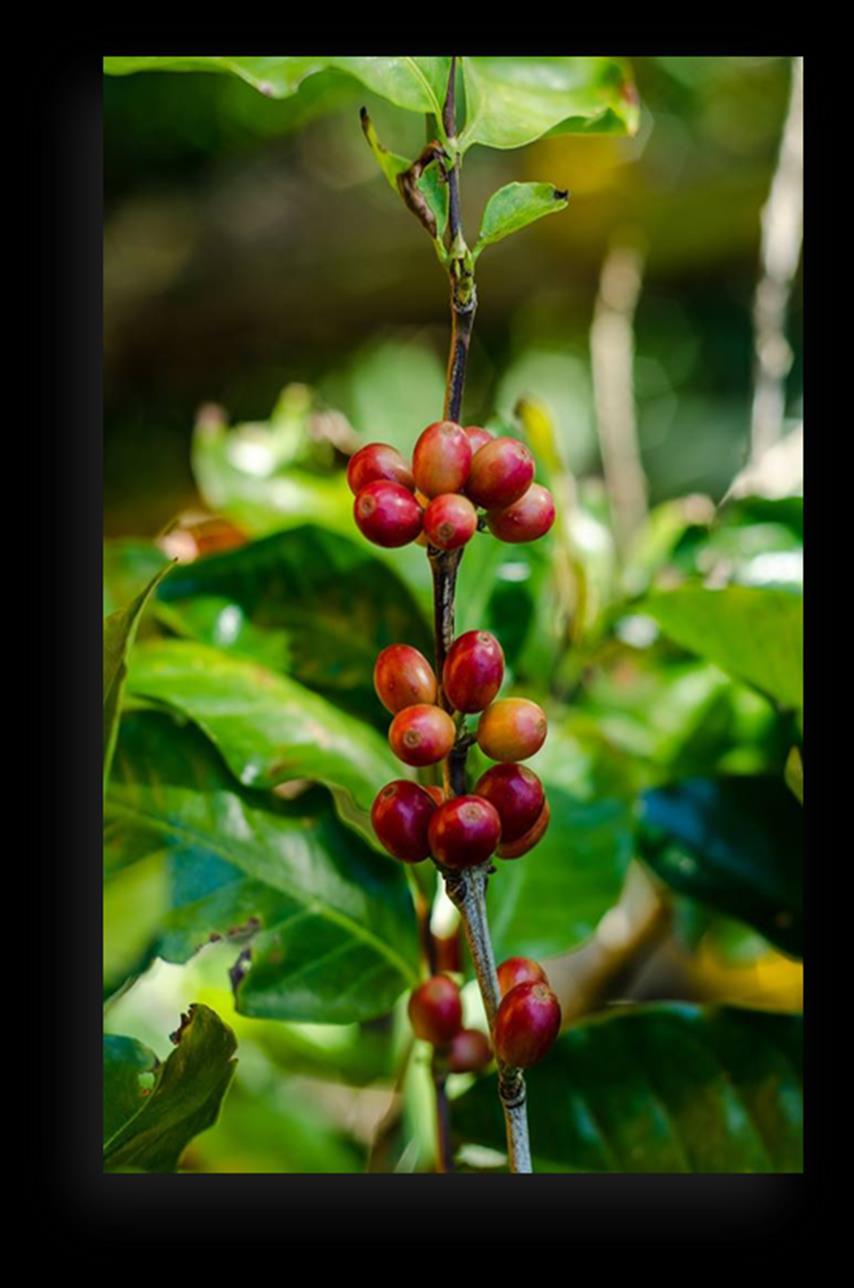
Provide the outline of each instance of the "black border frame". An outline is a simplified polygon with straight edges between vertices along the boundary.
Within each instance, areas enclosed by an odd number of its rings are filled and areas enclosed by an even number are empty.
[[[149,37],[103,39],[101,50],[76,53],[54,47],[40,81],[36,185],[39,196],[38,234],[41,441],[35,469],[42,484],[39,571],[41,610],[37,688],[41,701],[39,825],[43,851],[35,904],[48,912],[39,995],[42,1048],[38,1068],[40,1142],[35,1160],[43,1225],[56,1249],[131,1241],[278,1242],[410,1241],[603,1243],[707,1240],[782,1249],[800,1243],[817,1230],[819,1187],[815,1031],[820,1022],[816,983],[827,936],[819,936],[816,879],[808,872],[807,1159],[804,1176],[532,1176],[521,1184],[506,1177],[430,1176],[127,1176],[102,1173],[100,1147],[100,848],[101,844],[100,707],[102,520],[101,304],[102,236],[101,57],[104,52],[202,52],[212,41]],[[820,61],[806,56],[807,194],[813,194],[818,162]],[[542,52],[564,41],[552,34],[525,51],[522,40],[475,43],[475,52]],[[257,54],[271,39],[224,36],[216,44]],[[806,384],[814,424],[820,402],[809,342]],[[810,295],[816,296],[821,237],[810,243]],[[341,38],[341,48],[377,53],[381,40],[368,44],[362,39]],[[696,52],[733,53],[740,41],[710,41]],[[807,659],[811,652],[812,577],[807,578]],[[648,52],[694,52],[662,38]],[[808,501],[807,564],[813,567],[813,515]],[[815,686],[808,668],[809,725],[815,725]],[[630,57],[643,53],[644,35],[624,51]],[[592,53],[598,47],[572,37],[573,48]],[[417,37],[398,36],[388,52],[408,41],[423,45]],[[808,495],[816,484],[807,454]],[[330,44],[299,39],[303,50]],[[810,796],[819,797],[820,784],[810,782]]]

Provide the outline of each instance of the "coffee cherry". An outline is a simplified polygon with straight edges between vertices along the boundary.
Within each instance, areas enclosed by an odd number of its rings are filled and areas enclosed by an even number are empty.
[[[463,795],[447,801],[437,808],[431,819],[428,831],[431,855],[447,868],[462,869],[485,862],[495,850],[500,837],[500,819],[498,813],[490,803],[475,795]]]
[[[394,713],[414,704],[431,704],[435,702],[437,691],[437,681],[432,668],[424,656],[415,648],[404,644],[395,644],[387,647],[381,651],[376,660],[373,676],[374,687],[378,697],[387,710]]]
[[[533,541],[545,535],[552,526],[555,518],[554,502],[550,492],[539,484],[532,484],[523,496],[506,508],[487,511],[487,525],[495,536],[508,543],[519,543]]]
[[[494,765],[481,776],[474,789],[475,794],[491,802],[499,814],[502,829],[500,853],[505,844],[519,839],[533,826],[542,811],[545,800],[542,784],[535,773],[523,765],[511,763]]]
[[[495,1017],[494,1032],[496,1054],[502,1062],[513,1067],[526,1068],[539,1062],[549,1051],[560,1029],[561,1011],[557,997],[543,982],[521,983],[510,990],[502,999]]]
[[[489,632],[472,630],[463,634],[456,639],[448,652],[443,668],[442,680],[444,691],[450,703],[458,712],[471,713],[482,711],[492,702],[502,683],[504,671],[504,655],[498,640]]]
[[[460,426],[451,421],[441,421],[428,426],[418,439],[413,452],[413,472],[416,485],[421,492],[431,498],[444,494],[461,491],[469,475],[472,456],[472,448],[468,437]]]
[[[477,513],[471,502],[459,493],[448,493],[439,496],[432,500],[423,515],[423,530],[429,542],[434,546],[442,550],[453,550],[467,543],[477,530]]]
[[[444,1046],[451,1042],[462,1027],[462,1005],[458,986],[447,975],[434,975],[411,993],[408,1004],[409,1019],[416,1036],[437,1046]]]
[[[436,803],[427,790],[408,780],[395,780],[386,785],[377,795],[372,805],[371,820],[375,832],[381,844],[392,856],[404,862],[415,863],[427,858],[429,853],[428,827],[429,821],[436,808]]]
[[[492,1051],[488,1038],[479,1030],[463,1029],[455,1035],[452,1041],[447,1059],[449,1071],[455,1073],[476,1072],[486,1067],[492,1059]]]
[[[494,441],[495,435],[490,431],[484,428],[477,426],[465,426],[464,431],[470,440],[471,448],[473,455],[477,453],[483,446],[490,442]]]
[[[491,759],[503,762],[514,762],[524,760],[535,754],[544,743],[547,732],[547,721],[543,709],[535,702],[522,698],[506,698],[492,703],[483,713],[478,724],[476,738],[481,750]]]
[[[413,473],[401,454],[392,446],[380,443],[371,443],[359,449],[350,459],[347,470],[347,482],[355,496],[368,484],[375,481],[384,480],[395,482],[413,492],[415,487]]]
[[[550,820],[550,807],[546,798],[541,812],[537,819],[530,829],[516,840],[499,845],[497,852],[498,857],[508,860],[520,857],[536,846],[546,831]]]
[[[358,492],[354,505],[355,522],[364,536],[375,544],[388,548],[400,547],[412,541],[419,535],[422,525],[422,511],[411,492],[399,484],[386,480],[378,480],[368,484]]]
[[[454,744],[456,733],[454,722],[443,709],[435,705],[415,704],[396,713],[389,729],[388,740],[395,755],[406,764],[420,767],[436,763],[447,756]]]
[[[466,488],[467,494],[475,504],[489,510],[503,509],[510,506],[527,492],[533,480],[535,467],[534,459],[529,449],[522,443],[510,437],[500,437],[481,447],[473,460]]]
[[[442,787],[434,785],[425,788],[437,805],[443,803],[445,799],[445,793]]]
[[[541,966],[531,959],[523,957],[511,957],[500,964],[497,969],[497,974],[500,993],[502,997],[518,985],[525,983],[543,983],[548,985],[547,977]]]

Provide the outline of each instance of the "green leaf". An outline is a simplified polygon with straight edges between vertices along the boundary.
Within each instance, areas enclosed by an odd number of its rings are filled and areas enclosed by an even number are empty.
[[[202,422],[196,426],[192,439],[191,459],[193,474],[202,497],[211,510],[228,518],[245,531],[260,535],[313,522],[348,535],[353,531],[352,496],[347,485],[345,473],[321,474],[277,459],[277,433],[271,418],[270,422],[227,429],[223,424]]]
[[[421,609],[394,570],[369,550],[342,536],[309,524],[178,568],[161,591],[155,603],[159,616],[178,632],[286,673],[386,729],[389,720],[373,690],[373,669],[378,652],[392,643],[408,642],[430,657],[433,639]]]
[[[727,1008],[717,1009],[675,1003],[627,1008],[579,1023],[563,1034],[543,1062],[526,1072],[531,1140],[535,1171],[666,1173],[798,1172],[802,1170],[802,1027],[801,1018]],[[494,1079],[486,1077],[453,1104],[453,1125],[463,1139],[502,1150],[506,1149],[502,1117],[496,1103]]]
[[[104,1161],[106,1171],[137,1170],[149,1172],[175,1172],[181,1155],[188,1142],[215,1122],[234,1072],[236,1043],[232,1032],[208,1006],[193,1004],[173,1039],[178,1044],[164,1065],[146,1070],[149,1076],[154,1073],[153,1084],[142,1107],[125,1119],[105,1140]],[[105,1093],[118,1092],[118,1099],[105,1107],[105,1123],[114,1124],[131,1105],[133,1082],[145,1076],[140,1064],[151,1055],[139,1043],[117,1045],[115,1039],[105,1039],[105,1058],[110,1068],[105,1080]]]
[[[128,538],[118,538],[105,541],[103,556],[103,615],[107,617],[130,602],[137,594],[140,587],[153,580],[158,572],[169,565],[171,561],[167,555],[151,542]]]
[[[437,167],[434,162],[424,170],[417,181],[416,186],[426,201],[436,221],[437,241],[440,245],[440,253],[444,257],[444,248],[441,244],[448,218],[448,185],[442,181]],[[375,128],[367,113],[363,112],[362,121],[363,131],[380,169],[393,191],[402,198],[402,194],[398,185],[398,176],[409,170],[412,163],[403,156],[390,152],[380,141]]]
[[[103,1041],[103,1139],[105,1144],[128,1122],[143,1110],[159,1075],[159,1062],[154,1052],[133,1038],[116,1035],[105,1035]]]
[[[497,242],[546,215],[565,209],[569,200],[569,193],[546,183],[524,183],[514,182],[504,186],[491,196],[485,208],[477,241],[473,253],[475,260],[486,246]]]
[[[447,183],[442,179],[438,166],[433,164],[423,171],[416,184],[436,219],[437,231],[436,247],[441,261],[446,262],[447,256],[442,241],[447,225],[449,213],[449,200]]]
[[[704,522],[695,514],[692,522],[685,522],[666,554],[666,563],[688,578],[706,577],[725,567],[727,583],[733,584],[801,589],[803,579],[803,516],[802,497],[773,499],[749,497],[723,506]],[[659,564],[664,562],[665,551],[659,551]],[[677,512],[680,508],[680,502],[671,502]],[[687,507],[683,501],[682,506],[683,515]]]
[[[803,762],[801,752],[797,746],[793,746],[790,751],[786,760],[784,777],[787,785],[798,800],[803,804],[804,794]]]
[[[803,706],[803,620],[802,597],[792,590],[739,586],[711,589],[695,586],[686,586],[670,591],[654,593],[642,601],[638,608],[654,618],[669,637],[684,648],[707,658],[736,678],[747,682],[784,708],[797,709]]]
[[[611,640],[607,665],[597,669],[574,705],[574,713],[647,778],[639,785],[650,786],[678,777],[716,776],[728,773],[760,774],[777,770],[791,738],[789,723],[751,686],[736,683],[712,663],[681,655],[673,659],[671,646],[663,640],[648,648],[619,647]],[[618,631],[627,629],[632,619],[619,618]],[[653,625],[646,619],[640,618],[641,629]]]
[[[337,820],[326,793],[317,788],[289,802],[238,787],[200,732],[162,713],[140,712],[124,719],[105,807],[108,871],[147,853],[152,857],[128,870],[161,859],[168,883],[168,896],[150,940],[149,955],[181,963],[214,938],[230,941],[248,951],[248,971],[236,983],[237,1008],[246,1015],[324,1023],[347,1023],[383,1014],[418,976],[418,940],[414,912],[401,866],[375,853]]]
[[[127,675],[127,660],[134,641],[141,616],[152,593],[171,565],[158,570],[145,587],[128,606],[111,614],[104,622],[103,653],[103,782],[105,786],[108,777],[116,740],[123,691]]]
[[[325,1106],[312,1104],[300,1083],[292,1083],[277,1072],[274,1076],[254,1068],[251,1086],[237,1078],[229,1094],[228,1109],[213,1129],[193,1145],[192,1170],[196,1171],[247,1175],[321,1173],[325,1174],[360,1173],[364,1171],[364,1147],[335,1127]]]
[[[802,950],[803,918],[803,817],[801,808],[779,777],[730,777],[714,779],[690,779],[646,792],[642,797],[639,833],[640,852],[656,873],[674,888],[749,924],[784,951],[799,956]]]
[[[164,704],[193,720],[213,742],[236,777],[245,787],[268,788],[297,779],[315,780],[331,788],[348,817],[353,807],[367,814],[379,789],[389,780],[401,776],[401,766],[378,733],[288,677],[223,651],[193,641],[153,641],[136,649],[130,670],[129,687],[134,693]]]
[[[128,829],[124,820],[118,821],[110,814],[108,785],[105,807],[105,837],[106,877],[103,894],[103,984],[104,1000],[110,998],[148,968],[153,958],[152,942],[169,907],[169,880],[166,857],[159,844],[153,845],[150,833],[143,835]],[[123,719],[118,745],[122,743],[124,726],[129,716]]]
[[[635,133],[639,119],[637,94],[627,66],[621,59],[599,57],[483,56],[462,58],[467,104],[466,124],[458,139],[462,151],[477,143],[503,149],[524,146],[551,131]]]
[[[632,851],[631,815],[627,804],[608,798],[591,803],[581,802],[545,778],[544,783],[551,811],[550,827],[536,848],[520,860],[496,861],[498,872],[489,882],[488,903],[490,924],[497,961],[511,955],[546,956],[569,950],[592,934],[599,920],[618,899]]]
[[[331,57],[305,56],[228,57],[218,56],[171,57],[105,57],[104,69],[107,74],[124,75],[139,71],[216,72],[235,75],[266,95],[275,98],[284,98],[296,93],[305,79],[319,72],[333,69],[349,73],[368,88],[397,106],[420,113],[432,113],[439,118],[450,68],[450,57],[379,57],[357,56]]]

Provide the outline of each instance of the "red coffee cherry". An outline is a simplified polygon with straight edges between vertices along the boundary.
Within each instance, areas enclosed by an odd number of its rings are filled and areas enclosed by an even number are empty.
[[[455,1073],[476,1072],[486,1067],[492,1061],[492,1050],[488,1038],[481,1031],[464,1029],[454,1035],[448,1055],[448,1070]]]
[[[501,509],[510,506],[527,492],[534,478],[535,462],[530,450],[522,443],[510,437],[500,437],[480,448],[473,460],[466,488],[467,495],[478,505],[488,510]]]
[[[395,644],[387,647],[381,651],[376,660],[373,676],[375,690],[384,707],[393,714],[413,704],[434,704],[437,693],[437,681],[432,668],[424,656],[415,648],[404,644]]]
[[[443,803],[445,799],[445,793],[442,787],[434,785],[432,786],[427,786],[425,789],[431,796],[437,805]]]
[[[371,443],[359,449],[350,459],[347,470],[347,482],[355,496],[369,483],[380,480],[392,481],[406,488],[411,492],[415,486],[413,474],[400,452],[390,445],[379,443]]]
[[[498,813],[490,803],[475,795],[463,795],[445,802],[436,809],[428,827],[428,836],[431,853],[437,861],[447,867],[461,869],[485,862],[494,852],[500,837],[500,819]]]
[[[514,762],[524,760],[535,754],[544,743],[547,732],[547,719],[541,707],[533,701],[521,698],[506,698],[492,703],[483,713],[478,724],[476,738],[481,750],[491,759],[503,762]]]
[[[467,713],[482,711],[492,702],[502,683],[504,672],[504,655],[498,640],[490,632],[473,630],[460,635],[451,646],[444,663],[442,681],[445,694],[456,711]]]
[[[412,493],[399,484],[386,480],[377,480],[366,485],[357,495],[354,505],[354,518],[359,529],[367,539],[380,546],[388,548],[400,547],[412,541],[419,535],[422,525],[422,511]]]
[[[462,1027],[462,1005],[458,986],[447,975],[434,975],[411,993],[408,1004],[409,1019],[416,1036],[437,1046],[444,1046],[451,1042]]]
[[[481,776],[474,789],[475,794],[489,800],[499,813],[502,830],[500,852],[505,843],[516,841],[526,833],[536,822],[543,808],[545,797],[542,784],[536,774],[525,766],[512,763],[494,765]]]
[[[489,511],[486,516],[489,529],[498,538],[509,543],[519,543],[533,541],[545,535],[552,526],[555,518],[554,502],[550,492],[539,484],[532,484],[523,496],[506,508]]]
[[[435,705],[415,704],[398,712],[389,727],[388,739],[394,754],[404,763],[419,767],[436,763],[447,756],[455,742],[456,732],[453,720],[443,709]]]
[[[545,799],[541,813],[530,829],[517,839],[500,845],[497,850],[498,857],[505,859],[514,859],[522,856],[536,846],[546,831],[550,821],[550,809],[547,798]]]
[[[460,426],[448,420],[435,423],[427,427],[417,440],[413,454],[413,472],[417,488],[431,499],[443,494],[461,491],[467,480],[471,466],[472,448],[468,437]]]
[[[417,863],[429,856],[428,823],[436,808],[436,803],[427,790],[408,780],[394,780],[381,789],[372,804],[371,819],[374,830],[381,844],[394,858],[407,863]]]
[[[561,1011],[558,999],[545,983],[530,983],[518,984],[503,997],[496,1014],[494,1029],[496,1053],[501,1062],[514,1067],[526,1068],[539,1062],[549,1051],[560,1029]]]
[[[525,983],[543,983],[548,985],[548,978],[540,965],[531,959],[523,957],[511,957],[500,964],[497,969],[497,974],[500,993],[502,997],[518,985]]]
[[[453,550],[467,543],[477,530],[477,513],[471,502],[459,493],[447,493],[439,496],[432,500],[423,515],[423,530],[429,542],[434,546],[442,550]]]
[[[469,438],[473,455],[477,453],[483,446],[490,442],[494,441],[495,435],[490,431],[484,428],[477,426],[465,426],[464,431]]]

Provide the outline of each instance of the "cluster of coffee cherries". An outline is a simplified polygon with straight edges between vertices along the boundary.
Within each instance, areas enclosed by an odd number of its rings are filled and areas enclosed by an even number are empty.
[[[534,458],[526,446],[512,437],[497,437],[488,430],[475,426],[464,427],[446,419],[428,426],[416,441],[411,468],[397,450],[388,444],[368,443],[350,458],[347,481],[355,496],[354,518],[364,537],[383,547],[400,547],[413,541],[445,552],[461,548],[483,524],[502,541],[513,543],[533,541],[547,533],[555,520],[555,506],[547,488],[534,483]],[[479,523],[478,507],[486,513]]]
[[[442,869],[457,871],[483,864],[493,857],[515,859],[533,849],[548,828],[550,811],[540,779],[522,763],[540,749],[548,732],[545,713],[537,703],[521,698],[496,699],[504,676],[504,654],[496,637],[485,630],[470,630],[453,641],[442,664],[441,684],[428,660],[414,647],[397,643],[382,650],[375,663],[374,686],[380,700],[393,717],[388,736],[393,753],[406,765],[422,768],[443,762],[465,738],[475,740],[486,757],[497,763],[482,774],[471,793],[447,796],[442,788],[400,779],[383,786],[373,803],[371,817],[376,835],[389,854],[404,863],[418,863],[431,856]],[[508,543],[533,541],[549,532],[556,514],[550,492],[533,482],[535,460],[526,446],[515,439],[445,420],[427,426],[415,445],[411,468],[393,446],[373,443],[355,453],[348,466],[348,483],[355,496],[354,518],[363,535],[382,547],[400,547],[414,540],[436,552],[461,549],[481,526]],[[507,1065],[525,1067],[541,1059],[553,1042],[560,1024],[560,1007],[539,965],[516,957],[498,969],[503,996],[493,1028],[498,1059]],[[441,1050],[450,1072],[477,1071],[493,1058],[485,1035],[463,1028],[459,988],[448,974],[436,974],[412,992],[408,1013],[415,1033]],[[480,714],[474,734],[464,733],[458,717]]]
[[[482,864],[494,854],[503,859],[517,859],[535,846],[548,826],[550,812],[540,778],[520,762],[537,753],[548,732],[545,712],[536,702],[521,698],[495,699],[504,675],[504,655],[498,640],[490,632],[473,630],[459,636],[448,651],[442,673],[443,694],[452,708],[461,714],[481,713],[474,736],[484,755],[497,762],[480,777],[472,793],[446,798],[441,787],[423,787],[407,779],[394,780],[381,789],[374,801],[371,815],[374,830],[387,852],[403,862],[417,863],[431,855],[443,867],[458,870]],[[450,713],[437,704],[438,684],[432,666],[417,649],[403,644],[386,647],[377,657],[373,680],[379,700],[394,716],[387,735],[394,754],[408,766],[422,767],[439,763],[451,753],[457,740],[457,727]]]
[[[529,958],[513,957],[502,963],[497,970],[501,1000],[495,1017],[494,1036],[497,1058],[506,1065],[524,1069],[537,1063],[548,1053],[559,1031],[561,1019],[560,1005],[541,966]],[[479,1072],[491,1062],[492,1050],[488,1038],[478,1030],[463,1028],[460,990],[450,975],[437,973],[411,992],[408,1005],[409,1019],[416,1036],[434,1045],[441,1052],[449,1072]]]

